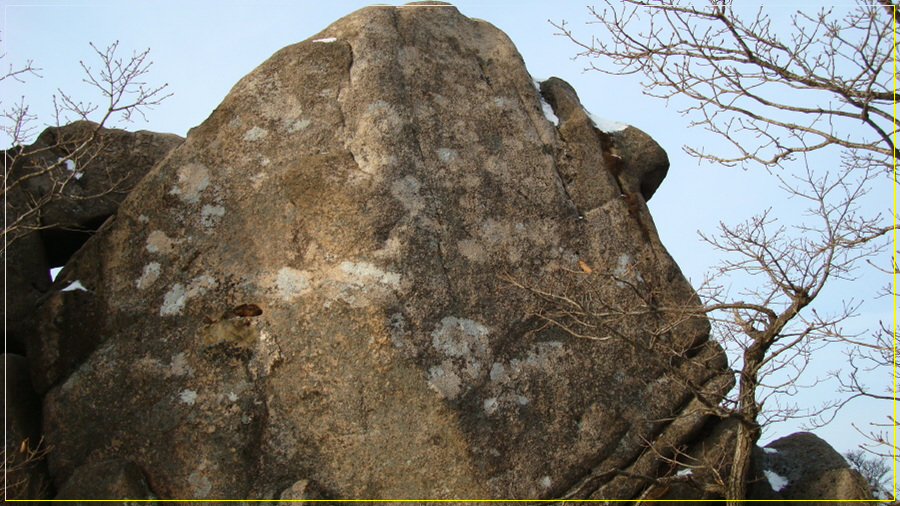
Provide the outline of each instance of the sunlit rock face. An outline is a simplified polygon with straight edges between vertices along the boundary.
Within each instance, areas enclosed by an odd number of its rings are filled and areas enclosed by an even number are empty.
[[[662,438],[676,445],[688,438],[704,417],[685,410],[692,398],[665,370],[619,339],[595,340],[574,337],[536,315],[540,300],[516,284],[578,288],[590,282],[599,295],[626,308],[638,304],[633,286],[653,293],[659,304],[688,303],[694,293],[658,239],[644,200],[665,173],[665,152],[639,131],[602,132],[588,119],[574,95],[551,83],[540,95],[510,39],[490,24],[462,16],[454,7],[367,7],[338,21],[310,39],[282,49],[236,84],[219,108],[139,184],[109,223],[68,263],[57,289],[78,279],[85,289],[55,293],[43,306],[42,350],[35,373],[45,391],[45,429],[54,481],[61,485],[80,468],[118,457],[138,465],[156,496],[171,499],[268,499],[306,494],[337,499],[549,498],[567,495],[638,496],[641,483],[585,479],[594,469],[648,469],[646,442]],[[724,366],[721,351],[707,344],[708,323],[693,319],[654,337],[707,358],[711,369]],[[661,315],[621,318],[599,332],[641,341],[659,328]],[[685,370],[699,385],[712,373]],[[548,103],[558,111],[555,125],[542,110]]]

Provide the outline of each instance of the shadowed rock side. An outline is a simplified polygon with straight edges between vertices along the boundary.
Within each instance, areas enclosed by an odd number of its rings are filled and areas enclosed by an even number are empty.
[[[7,162],[15,161],[9,168],[6,197],[7,225],[10,229],[4,253],[7,266],[6,289],[11,296],[7,297],[7,350],[22,354],[36,333],[33,311],[50,286],[49,269],[64,264],[116,209],[141,178],[174,147],[185,140],[177,135],[144,131],[133,132],[103,128],[90,121],[77,121],[66,126],[48,128],[29,146],[17,146],[6,152]],[[86,142],[88,147],[79,149]]]
[[[530,315],[535,300],[503,279],[582,281],[587,274],[582,265],[618,275],[653,292],[661,305],[691,301],[692,290],[659,241],[644,201],[643,183],[659,175],[662,152],[653,142],[655,169],[632,166],[624,180],[608,163],[611,153],[629,161],[626,144],[565,115],[558,129],[542,113],[541,98],[513,44],[501,31],[449,7],[368,7],[343,18],[309,40],[282,49],[239,82],[213,114],[141,182],[108,224],[70,261],[57,288],[77,279],[88,289],[57,293],[42,307],[42,346],[35,377],[45,393],[45,428],[51,473],[58,488],[83,467],[121,458],[139,466],[150,490],[161,499],[232,499],[307,496],[354,499],[632,497],[640,494],[641,482],[591,479],[591,473],[616,468],[651,473],[657,464],[645,454],[645,442],[660,438],[681,445],[702,423],[688,393],[650,361],[618,340],[596,341],[574,338]],[[690,320],[662,338],[683,349],[696,347],[715,369],[725,366],[721,350],[707,343],[708,323]],[[659,318],[625,319],[612,330],[635,339],[647,339]],[[638,302],[625,283],[610,283],[601,290],[627,307]],[[712,373],[686,371],[700,384]]]

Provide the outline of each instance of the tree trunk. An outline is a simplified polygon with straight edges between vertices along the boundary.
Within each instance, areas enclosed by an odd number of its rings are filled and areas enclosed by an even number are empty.
[[[738,426],[731,470],[726,488],[726,500],[728,506],[742,506],[746,498],[747,486],[747,479],[750,471],[752,451],[759,436],[759,428],[748,427],[743,421]]]
[[[756,390],[758,386],[758,371],[764,357],[764,350],[771,344],[771,339],[757,337],[754,343],[744,352],[744,362],[740,376],[738,404],[737,411],[741,416],[737,432],[731,470],[728,476],[726,487],[726,501],[728,506],[743,506],[746,496],[747,484],[751,463],[752,451],[761,434],[760,426],[758,422],[760,407],[756,400]]]

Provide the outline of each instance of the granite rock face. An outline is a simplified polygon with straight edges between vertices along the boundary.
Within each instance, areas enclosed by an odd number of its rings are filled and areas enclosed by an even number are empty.
[[[161,499],[274,499],[279,497],[355,499],[441,499],[638,497],[643,484],[635,479],[594,479],[597,470],[622,469],[653,473],[659,464],[646,453],[647,440],[684,444],[705,420],[689,392],[660,367],[620,340],[577,339],[535,315],[535,294],[515,287],[516,280],[554,280],[565,286],[593,282],[598,293],[625,306],[638,303],[632,286],[647,288],[662,305],[692,301],[693,291],[659,241],[645,203],[664,175],[665,153],[641,132],[603,133],[578,110],[577,96],[564,98],[551,86],[537,90],[511,40],[488,23],[463,17],[454,7],[376,7],[356,11],[308,40],[284,48],[236,84],[220,106],[140,182],[112,219],[71,259],[41,310],[41,338],[30,358],[42,392],[50,471],[59,487],[79,470],[112,459],[125,459],[139,466],[152,493]],[[646,315],[612,323],[609,330],[635,340],[658,339],[707,359],[708,368],[681,371],[700,385],[726,366],[721,350],[708,342],[708,322],[694,319],[653,337],[664,315]],[[560,121],[557,127],[542,112],[542,100],[551,103]],[[85,290],[57,291],[77,280]],[[599,273],[614,273],[619,282],[605,282]]]
[[[10,234],[6,237],[7,291],[15,297],[9,297],[7,306],[8,324],[7,338],[10,350],[21,353],[25,351],[25,345],[35,335],[34,308],[50,285],[49,269],[64,264],[116,209],[141,178],[174,147],[185,140],[177,135],[145,131],[129,132],[123,130],[104,128],[93,122],[77,121],[65,126],[46,128],[31,145],[15,147],[6,152],[9,169],[6,208]]]
[[[864,478],[856,470],[852,469],[844,458],[825,441],[810,432],[798,432],[771,442],[754,455],[754,471],[760,478],[753,493],[767,499],[783,499],[787,505],[789,501],[802,500],[812,505],[839,504],[861,504],[860,501],[872,501],[868,504],[876,504]]]
[[[25,357],[14,354],[4,354],[2,358],[5,393],[4,427],[5,437],[4,451],[5,461],[4,491],[6,500],[36,500],[51,498],[50,480],[44,456],[46,448],[41,443],[40,399],[33,390],[29,377],[29,366]]]

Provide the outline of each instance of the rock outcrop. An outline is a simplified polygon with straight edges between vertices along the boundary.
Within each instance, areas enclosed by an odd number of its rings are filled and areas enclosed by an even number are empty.
[[[4,500],[28,500],[45,499],[50,497],[50,479],[45,461],[43,457],[45,448],[41,444],[40,400],[32,388],[29,376],[29,367],[25,357],[13,354],[4,354],[2,358],[5,393],[4,428],[5,435],[4,458]]]
[[[65,126],[47,128],[30,146],[18,146],[5,153],[10,166],[7,181],[7,222],[11,229],[6,238],[7,292],[16,296],[7,298],[7,342],[10,351],[25,352],[25,343],[36,334],[32,314],[38,301],[50,286],[49,268],[64,264],[116,209],[141,178],[174,147],[185,140],[177,135],[145,131],[129,132],[123,130],[103,128],[89,121],[78,121]]]
[[[668,167],[664,151],[638,129],[604,133],[586,117],[572,89],[557,79],[537,90],[512,42],[490,24],[462,16],[453,6],[364,8],[336,22],[311,39],[282,49],[236,84],[220,106],[140,182],[112,219],[71,258],[40,311],[41,335],[30,352],[35,383],[44,395],[44,428],[53,483],[75,499],[73,477],[93,475],[113,458],[140,468],[124,481],[161,499],[428,499],[632,498],[640,496],[644,482],[606,473],[614,469],[653,474],[659,465],[646,442],[684,446],[705,420],[701,410],[678,376],[723,393],[730,385],[715,374],[726,366],[722,350],[708,342],[708,322],[691,319],[660,333],[666,315],[622,316],[587,340],[543,320],[535,293],[515,285],[577,290],[590,284],[597,297],[627,309],[646,290],[660,304],[690,304],[694,292],[658,239],[646,204]],[[626,343],[662,339],[707,365],[660,364]],[[561,122],[556,126],[542,113],[542,100],[550,103]]]
[[[758,478],[750,492],[764,499],[791,501],[802,500],[806,503],[815,505],[836,504],[861,504],[860,501],[870,501],[875,504],[868,485],[859,472],[851,468],[845,459],[825,441],[810,432],[798,432],[772,442],[754,454],[754,471]]]

